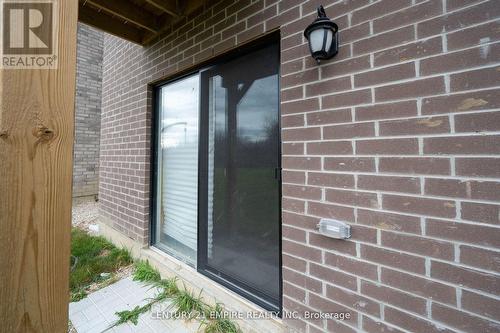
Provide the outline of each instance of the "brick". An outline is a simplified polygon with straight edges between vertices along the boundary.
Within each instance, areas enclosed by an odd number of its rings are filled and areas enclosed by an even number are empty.
[[[352,150],[352,143],[349,141],[323,141],[321,142],[307,143],[306,148],[307,146],[307,154],[310,155],[352,155],[353,151]]]
[[[422,104],[422,114],[426,115],[431,114],[462,112],[490,109],[500,108],[500,89],[486,90],[441,96],[437,97],[424,98]]]
[[[369,36],[370,34],[370,25],[368,22],[363,24],[357,25],[347,28],[342,29],[342,37],[340,40],[340,47],[344,47],[343,46],[352,42]]]
[[[416,197],[412,197],[392,195],[384,194],[382,198],[382,205],[384,209],[430,216],[445,217],[450,217],[452,218],[456,216],[456,209],[454,201],[433,199]]]
[[[386,285],[405,291],[409,292],[422,297],[452,305],[456,305],[456,295],[455,288],[448,285],[425,278],[406,273],[401,272],[386,268],[382,268],[381,275],[381,281]]]
[[[375,33],[392,29],[421,21],[440,14],[443,12],[442,5],[442,1],[438,0],[430,0],[401,10],[374,20],[373,23],[373,29]]]
[[[293,169],[314,170],[321,170],[321,159],[318,157],[291,157],[283,156],[282,159],[282,167],[285,169]]]
[[[288,114],[306,112],[313,111],[317,111],[319,108],[319,102],[317,98],[310,98],[312,99],[307,99],[303,100],[287,102],[281,104],[281,110],[282,114]]]
[[[375,320],[369,317],[365,316],[363,316],[362,326],[363,328],[366,332],[377,333],[384,333],[388,332],[395,333],[402,333],[404,332],[392,326],[390,326],[386,325],[383,321]]]
[[[304,73],[303,68],[304,70],[304,63],[303,59],[297,59],[281,64],[281,71],[282,75],[287,75],[293,73],[300,72]],[[295,88],[298,89],[302,90],[302,86],[298,87]],[[314,71],[310,71],[307,73],[314,73]]]
[[[314,263],[310,263],[310,272],[312,276],[317,278],[323,281],[327,281],[332,284],[336,285],[352,290],[357,290],[356,277],[349,274],[344,273],[334,269],[328,268]]]
[[[447,35],[447,45],[449,50],[455,50],[459,49],[488,43],[493,42],[500,40],[500,23],[497,19],[497,21],[487,23],[477,26],[468,28],[463,30],[459,30],[454,32]]]
[[[465,268],[442,262],[432,261],[431,262],[431,277],[437,279],[450,283],[464,286],[469,288],[483,291],[492,294],[496,294],[500,287],[500,280],[496,275],[489,273],[485,273],[469,268]]]
[[[431,78],[411,81],[411,82],[396,84],[375,88],[375,101],[381,101],[396,100],[401,99],[434,95],[445,91],[444,81],[442,77]]]
[[[335,301],[345,305],[358,311],[379,317],[380,315],[380,304],[370,299],[356,293],[351,292],[329,285],[328,285],[326,289],[326,294],[327,298]]]
[[[407,193],[420,193],[420,179],[415,177],[400,177],[388,176],[366,175],[358,175],[358,180],[357,185],[359,189],[378,191],[400,192]]]
[[[307,262],[301,259],[296,258],[296,257],[285,254],[282,254],[282,263],[284,268],[288,268],[301,272],[305,272],[307,267]]]
[[[317,140],[321,139],[321,127],[311,127],[309,128],[305,128],[283,129],[281,132],[282,140],[286,142],[287,141],[306,141]]]
[[[401,253],[383,248],[374,247],[362,244],[361,247],[361,258],[373,262],[388,266],[395,267],[399,269],[417,273],[421,274],[425,273],[425,262],[423,258],[416,257],[411,255]]]
[[[351,89],[351,80],[349,76],[343,77],[327,80],[322,80],[316,83],[309,84],[305,86],[306,96],[308,97],[320,95],[330,94],[334,92],[346,91]],[[299,82],[302,84],[306,83],[306,81]]]
[[[323,139],[343,139],[350,138],[367,137],[371,137],[375,135],[374,123],[354,123],[352,124],[347,124],[327,126],[323,127]]]
[[[322,108],[337,108],[362,104],[370,103],[372,100],[372,95],[370,89],[366,89],[360,90],[351,91],[343,93],[339,93],[322,97]]]
[[[366,243],[377,244],[377,230],[373,228],[367,227],[365,227],[361,225],[353,225],[352,227],[351,234],[351,238],[352,240]]]
[[[431,219],[426,219],[426,235],[442,239],[458,241],[471,244],[486,246],[499,247],[500,245],[500,232],[497,228],[486,226],[481,226],[472,224],[441,220]]]
[[[455,115],[455,132],[477,132],[496,131],[500,131],[500,112],[480,112],[482,113],[461,114]]]
[[[362,56],[360,57],[355,57],[340,61],[336,61],[331,64],[326,65],[321,68],[321,78],[323,79],[340,76],[357,72],[370,68],[370,56]]]
[[[295,115],[285,116],[281,117],[281,124],[282,128],[293,127],[299,127],[304,126],[304,116],[300,114],[299,115]]]
[[[413,138],[403,139],[386,139],[364,140],[360,140],[356,141],[356,150],[357,154],[366,155],[378,155],[382,154],[399,155],[413,155],[418,154],[418,141]]]
[[[404,118],[418,115],[417,114],[417,106],[416,101],[405,101],[401,102],[395,102],[386,104],[382,104],[378,103],[374,105],[370,106],[359,106],[355,108],[355,117],[357,121],[381,119],[400,118]]]
[[[500,44],[496,44],[488,45],[476,48],[448,53],[421,60],[420,67],[420,75],[428,75],[461,70],[478,66],[483,66],[497,63],[500,55]]]
[[[361,285],[361,293],[367,296],[381,301],[399,308],[425,316],[427,312],[426,307],[426,299],[418,297],[388,287],[383,285],[370,282],[362,280]]]
[[[306,232],[303,230],[295,228],[288,226],[282,226],[282,236],[286,239],[304,243],[306,242]]]
[[[481,155],[490,154],[500,154],[500,136],[496,135],[489,136],[462,136],[446,137],[424,138],[424,154],[472,154],[476,155],[483,154]]]
[[[462,305],[463,309],[485,316],[498,321],[500,317],[500,300],[475,293],[463,289],[462,294]]]
[[[414,63],[407,63],[388,67],[386,67],[354,75],[354,85],[356,88],[363,87],[407,79],[415,77],[415,67]]]
[[[371,226],[384,230],[391,230],[419,234],[421,231],[420,219],[413,216],[410,216],[385,212],[372,211],[368,210],[358,209],[357,223],[360,224]]]
[[[490,88],[498,86],[498,82],[500,82],[500,66],[491,67],[477,70],[468,71],[450,75],[450,83],[451,91],[456,91],[471,90],[485,88]]]
[[[296,171],[284,170],[282,172],[282,182],[285,183],[304,184],[305,184],[305,172]]]
[[[282,221],[283,225],[289,225],[305,229],[316,230],[316,227],[319,222],[319,218],[288,212],[282,212]]]
[[[442,52],[442,39],[440,36],[424,40],[420,40],[415,42],[397,46],[392,48],[380,51],[374,53],[374,62],[375,66],[379,66],[398,63],[430,56],[438,54]]]
[[[337,123],[351,122],[352,118],[350,109],[343,109],[341,110],[313,112],[311,112],[306,114],[307,124],[310,125],[319,125]]]
[[[443,327],[437,323],[432,323],[432,322],[413,315],[408,314],[397,309],[392,307],[386,307],[384,312],[385,314],[385,320],[390,323],[398,326],[412,332],[440,333],[452,333],[452,331]]]
[[[454,197],[465,198],[469,197],[468,192],[470,193],[470,183],[463,180],[452,179],[434,178],[425,178],[425,194],[436,196]]]
[[[282,187],[282,192],[283,196],[296,198],[303,199],[307,199],[320,200],[322,196],[322,189],[314,187],[302,186],[284,184]]]
[[[416,157],[379,157],[379,172],[401,173],[406,174],[443,175],[450,175],[450,160],[446,158]]]
[[[412,135],[431,134],[450,133],[449,117],[429,117],[427,118],[419,118],[399,120],[384,121],[379,123],[379,135],[395,136],[400,135]]]
[[[339,240],[326,237],[323,235],[310,232],[309,235],[309,244],[313,246],[332,251],[339,252],[355,256],[356,254],[356,245],[354,242],[343,240]]]
[[[309,202],[308,205],[307,212],[308,214],[320,217],[337,219],[349,222],[354,222],[354,212],[353,208],[342,206],[335,205],[331,204],[327,204],[315,202]]]
[[[498,332],[500,325],[473,315],[435,303],[432,303],[432,317],[437,320],[462,331],[491,333]]]
[[[457,158],[455,162],[456,166],[456,171],[457,175],[468,176],[491,177],[500,177],[500,158]]]
[[[281,80],[281,83],[284,88],[295,86],[300,84],[301,85],[310,82],[317,81],[319,77],[319,73],[318,68],[314,68],[303,71],[283,76]]]
[[[338,303],[316,295],[311,294],[309,300],[309,305],[323,313],[332,312],[332,308],[334,312],[339,312],[350,313],[349,318],[342,321],[344,324],[348,324],[354,326],[356,325],[358,319],[358,313]],[[333,320],[328,320],[331,321]]]
[[[382,49],[391,47],[402,43],[407,42],[414,40],[415,36],[413,27],[409,26],[410,27],[406,27],[392,31],[387,32],[371,37],[364,39],[358,41],[353,43],[353,54],[356,55],[373,52]]]
[[[449,242],[439,241],[417,236],[393,233],[385,231],[381,233],[381,242],[382,246],[400,250],[425,256],[449,260],[454,260],[454,248],[453,244]]]
[[[470,266],[488,270],[498,272],[500,272],[500,252],[496,251],[473,247],[465,245],[460,245],[460,262]]]
[[[298,213],[304,213],[305,211],[305,201],[296,199],[288,198],[282,198],[282,209],[285,210]]]
[[[283,279],[288,282],[311,291],[321,292],[322,288],[322,283],[318,280],[306,275],[290,270],[285,268],[283,271]]]
[[[418,33],[418,38],[427,37],[436,34],[440,34],[454,30],[463,29],[468,26],[490,20],[492,18],[500,16],[500,10],[495,1],[486,1],[486,2],[452,13],[432,19],[418,23],[417,27]]]
[[[281,90],[281,101],[284,102],[303,98],[303,89],[301,86],[297,86],[299,87],[296,87],[284,90]]]
[[[373,158],[355,157],[326,157],[324,160],[324,169],[334,171],[375,171],[375,164]]]
[[[283,252],[303,259],[312,261],[317,262],[321,262],[321,251],[317,249],[314,249],[305,245],[289,241],[284,239],[282,242],[282,248]]]
[[[325,264],[357,276],[361,276],[373,280],[377,280],[377,266],[371,263],[365,262],[360,260],[356,258],[351,258],[336,254],[332,253],[325,253]]]
[[[305,147],[304,143],[300,142],[285,142],[287,143],[282,143],[282,155],[286,156],[287,155],[303,155],[305,150],[304,147]]]
[[[345,188],[352,188],[354,185],[354,176],[349,174],[333,173],[327,173],[310,172],[308,175],[308,185],[328,187]]]
[[[461,202],[461,215],[462,219],[467,220],[485,223],[492,224],[500,224],[500,206],[498,205],[478,203],[468,202]]]
[[[305,303],[306,295],[306,291],[303,289],[286,282],[283,282],[283,294],[293,299],[299,301],[297,302]]]
[[[339,204],[349,205],[353,205],[358,207],[379,208],[377,197],[377,193],[372,193],[352,191],[341,190],[331,189],[326,189],[325,195],[326,201]]]
[[[355,25],[359,23],[363,22],[382,16],[386,14],[411,5],[411,0],[383,0],[357,10],[352,13],[351,24]]]

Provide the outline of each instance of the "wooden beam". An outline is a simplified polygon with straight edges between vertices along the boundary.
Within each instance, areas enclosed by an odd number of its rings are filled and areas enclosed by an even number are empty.
[[[152,5],[170,15],[175,17],[179,17],[181,15],[178,11],[177,4],[175,0],[144,0],[148,3]]]
[[[112,17],[101,12],[96,11],[87,6],[80,5],[79,10],[79,20],[84,23],[126,40],[142,45],[142,41],[143,33],[139,29],[113,18]]]
[[[58,67],[54,69],[0,69],[0,169],[2,173],[0,180],[0,323],[2,332],[67,332],[68,322],[70,244],[74,124],[77,22],[78,2],[64,0],[59,2],[53,14],[58,18],[58,42],[53,45],[58,48]]]
[[[142,8],[130,2],[122,0],[86,0],[86,2],[110,14],[115,15],[140,27],[148,30],[154,33],[158,32],[160,28],[157,19],[154,15],[149,13]]]

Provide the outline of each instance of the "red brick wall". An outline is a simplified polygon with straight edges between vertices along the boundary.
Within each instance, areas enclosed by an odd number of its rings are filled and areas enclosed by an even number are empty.
[[[288,326],[306,332],[405,332],[500,332],[500,110],[500,4],[496,1],[453,0],[251,1],[220,1],[176,25],[170,34],[150,47],[142,48],[108,36],[105,43],[100,182],[101,211],[115,228],[142,243],[148,241],[151,94],[147,83],[174,74],[275,28],[281,28],[281,98],[283,153],[283,242],[284,310],[350,311],[352,319],[342,322],[327,320],[285,320]],[[335,19],[341,30],[341,49],[337,57],[318,66],[309,55],[302,32],[315,16],[315,5],[324,3],[328,15]],[[322,216],[334,218],[352,223],[353,238],[346,241],[331,240],[318,235],[314,227]]]

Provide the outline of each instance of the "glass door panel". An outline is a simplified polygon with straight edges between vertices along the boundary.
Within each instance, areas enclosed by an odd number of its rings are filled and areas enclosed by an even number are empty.
[[[219,279],[227,285],[251,299],[272,310],[279,309],[280,295],[280,169],[279,91],[279,53],[277,45],[272,45],[212,68],[201,73],[201,99],[202,115],[207,118],[208,128],[205,132],[206,156],[200,158],[207,161],[204,167],[206,198],[203,208],[207,224],[200,233],[201,243],[199,269],[214,278]]]
[[[156,245],[182,260],[192,265],[196,264],[197,242],[198,176],[198,145],[199,137],[198,133],[199,113],[199,75],[193,75],[163,86],[159,90],[159,114],[158,129],[159,137],[158,158],[157,213]]]

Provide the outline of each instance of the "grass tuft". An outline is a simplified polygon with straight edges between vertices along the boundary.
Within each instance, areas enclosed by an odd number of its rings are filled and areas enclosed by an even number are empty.
[[[116,314],[119,318],[119,319],[112,327],[122,324],[122,323],[131,322],[135,325],[139,324],[138,323],[138,319],[141,314],[146,312],[150,310],[151,306],[151,304],[149,303],[143,306],[136,306],[134,309],[130,310],[126,310],[118,312],[116,312]]]
[[[73,262],[73,266],[70,275],[70,289],[71,293],[70,297],[73,302],[84,298],[86,294],[85,289],[93,283],[101,282],[113,277],[113,273],[120,267],[128,265],[133,262],[130,252],[126,249],[119,249],[103,237],[89,235],[84,231],[73,227],[71,234],[71,253]],[[112,273],[108,276],[103,278],[101,273]]]
[[[201,296],[202,290],[197,297],[192,293],[186,290],[185,285],[183,290],[179,290],[177,294],[173,296],[172,302],[172,306],[175,310],[177,314],[183,314],[189,319],[204,315],[207,307],[202,300]]]
[[[217,304],[209,309],[209,317],[208,315],[209,320],[205,319],[201,324],[205,326],[204,333],[241,333],[241,329],[239,328],[237,324],[232,321],[224,316],[224,307],[219,303],[215,303]]]
[[[148,261],[140,260],[135,263],[135,269],[133,275],[133,280],[135,281],[148,282],[157,282],[161,280],[160,274],[158,270],[155,269],[150,265]]]

